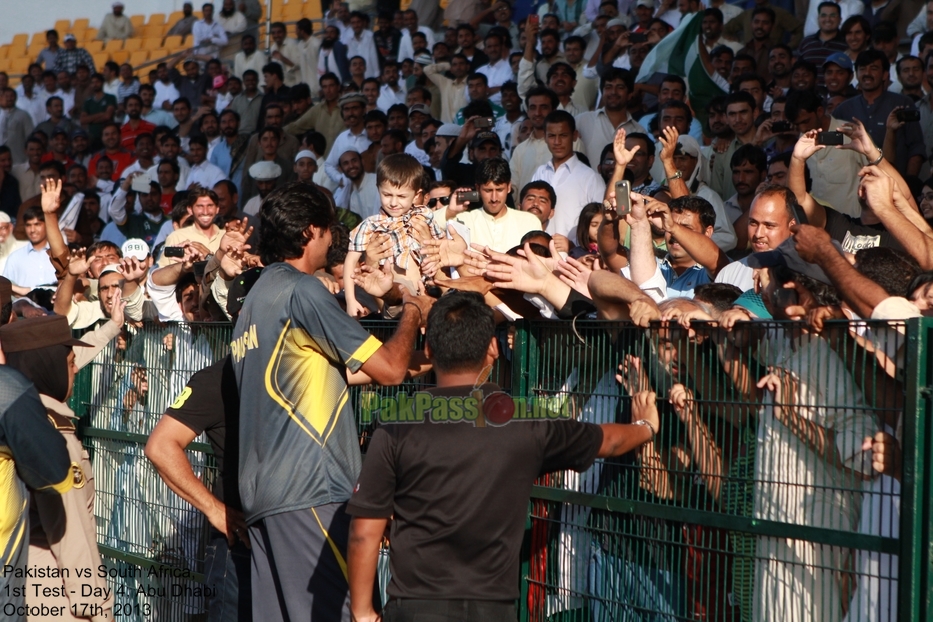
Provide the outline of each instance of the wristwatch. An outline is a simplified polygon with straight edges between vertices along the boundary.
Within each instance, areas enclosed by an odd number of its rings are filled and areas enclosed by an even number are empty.
[[[656,436],[656,432],[651,424],[646,420],[639,420],[632,423],[636,425],[648,427],[651,432],[651,440],[653,441]]]
[[[668,181],[677,180],[675,179],[680,179],[684,176],[683,175],[682,171],[678,170],[674,175],[670,176]]]
[[[881,148],[877,148],[879,153],[878,157],[875,161],[869,162],[870,167],[871,166],[875,166],[879,164],[882,160],[884,156],[883,152]]]

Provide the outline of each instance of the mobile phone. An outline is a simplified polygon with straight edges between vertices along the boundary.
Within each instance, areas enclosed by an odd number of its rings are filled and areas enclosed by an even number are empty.
[[[464,192],[458,192],[457,199],[457,203],[463,203],[467,202],[477,204],[481,201],[478,191],[466,191]]]
[[[615,192],[616,190],[616,212],[620,218],[628,215],[631,211],[631,198],[630,194],[631,190],[631,186],[629,180],[621,180],[616,183]]]
[[[792,127],[790,122],[786,120],[778,120],[772,122],[771,127],[771,131],[776,134],[791,131]]]
[[[176,258],[183,258],[185,254],[185,248],[181,246],[166,246],[164,249],[163,254],[165,257]]]
[[[919,122],[921,117],[919,109],[911,109],[904,109],[896,111],[896,117],[898,121],[903,122]]]
[[[493,127],[495,123],[495,119],[492,117],[486,117],[474,120],[474,126],[478,129],[488,129]]]
[[[799,303],[799,298],[796,289],[783,287],[775,290],[773,296],[773,301],[776,307],[782,311],[787,308],[793,306],[797,306]]]
[[[131,182],[131,190],[138,193],[149,194],[151,181],[149,176],[146,174],[140,175],[133,178]]]
[[[533,14],[528,17],[529,22],[534,25],[538,25],[540,21],[540,16],[537,14]]]
[[[824,132],[820,132],[817,136],[817,144],[830,146],[835,145],[844,145],[844,135],[842,132],[834,131],[826,131]]]
[[[629,42],[633,44],[638,43],[643,43],[647,42],[648,38],[646,33],[631,33],[629,36]]]

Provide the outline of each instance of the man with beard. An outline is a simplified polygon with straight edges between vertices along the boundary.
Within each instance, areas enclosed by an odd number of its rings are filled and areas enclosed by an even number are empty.
[[[340,170],[347,182],[334,193],[334,200],[337,206],[359,215],[364,219],[379,213],[380,209],[380,199],[377,187],[375,173],[366,173],[362,165],[362,160],[360,154],[352,149],[342,153],[339,159]]]
[[[216,19],[225,32],[229,35],[240,33],[245,31],[247,27],[246,17],[241,12],[237,11],[234,0],[223,0],[222,7],[220,12]]]
[[[217,203],[217,196],[211,188],[197,187],[189,191],[187,199],[187,209],[192,219],[190,225],[172,232],[166,239],[165,246],[179,246],[186,242],[190,242],[204,247],[210,252],[216,252],[219,247],[224,230],[215,224],[215,219],[219,211]],[[178,261],[163,255],[159,262],[160,268]]]
[[[152,124],[156,127],[161,126],[165,126],[172,130],[177,126],[177,122],[169,111],[154,106],[154,102],[156,95],[156,91],[154,86],[150,84],[141,84],[138,95],[141,101],[141,105],[140,118]]]
[[[133,163],[134,159],[131,153],[122,148],[121,143],[121,135],[120,126],[112,122],[104,124],[102,132],[102,140],[104,149],[96,154],[92,157],[88,168],[91,175],[98,176],[97,169],[97,163],[101,157],[105,156],[113,162],[114,167],[113,174],[113,179],[121,178],[123,170]]]
[[[774,98],[786,96],[791,86],[791,71],[793,60],[793,52],[789,47],[783,44],[778,44],[769,52],[768,61],[768,67],[772,78],[771,82],[766,85],[767,94]]]
[[[243,170],[241,165],[249,142],[249,135],[241,134],[239,130],[240,120],[239,116],[234,110],[226,109],[220,116],[220,140],[214,148],[209,158],[211,163],[216,166],[239,188],[242,181]]]
[[[137,192],[132,190],[132,180],[139,175],[146,175],[146,173],[137,173],[125,178],[114,195],[109,208],[110,217],[126,239],[142,239],[149,247],[151,251],[154,246],[154,241],[167,218],[161,207],[161,185],[155,181],[150,181],[150,191],[146,193]],[[142,213],[136,213],[131,209],[127,211],[127,205],[135,205],[137,198],[142,207]]]
[[[775,13],[770,7],[758,7],[753,10],[751,25],[751,38],[738,54],[747,54],[755,60],[757,67],[757,72],[766,82],[770,82],[771,78],[768,66],[768,57],[770,50],[775,44],[771,39],[771,35],[775,21]]]
[[[393,105],[400,103],[404,103],[406,95],[405,89],[399,85],[399,69],[397,64],[392,62],[387,61],[383,67],[382,80],[382,85],[380,89],[376,105],[378,109],[385,113]]]
[[[462,24],[456,27],[457,39],[457,46],[459,46],[459,53],[463,55],[467,60],[469,64],[469,71],[475,71],[489,62],[487,55],[482,50],[476,49],[476,34],[474,28],[468,24]]]
[[[440,119],[445,123],[452,123],[458,111],[467,104],[467,77],[470,71],[470,61],[463,53],[456,53],[451,59],[450,63],[438,63],[425,66],[423,72],[426,78],[438,88],[440,95],[441,110]]]
[[[200,129],[201,133],[207,142],[207,158],[209,162],[214,149],[221,141],[219,122],[219,117],[213,110],[201,117],[200,124]]]
[[[327,146],[325,154],[329,154],[335,139],[346,127],[342,118],[338,100],[340,93],[340,84],[339,77],[333,73],[327,73],[320,77],[320,84],[323,100],[309,109],[297,120],[285,126],[284,131],[292,135],[299,136],[313,130],[319,132],[326,138]]]
[[[318,71],[322,76],[330,74],[336,75],[339,85],[350,79],[350,72],[346,45],[340,41],[339,30],[334,26],[327,26],[324,31],[324,36],[318,58]]]
[[[722,37],[724,22],[724,16],[722,10],[713,6],[704,10],[701,25],[701,29],[703,37],[702,43],[711,54],[714,49],[721,45],[726,47],[737,53],[742,46],[736,42],[727,40]]]
[[[889,116],[897,107],[914,107],[914,102],[909,97],[891,92],[887,89],[885,77],[889,75],[890,65],[887,56],[879,50],[869,49],[859,54],[855,63],[859,83],[860,95],[844,102],[835,108],[832,116],[843,121],[858,119],[863,122],[875,145],[885,145],[886,122]],[[885,153],[883,157],[893,164],[897,170],[909,175],[918,175],[927,153],[921,128],[919,122],[907,122],[893,132],[895,147],[892,153]]]
[[[146,172],[154,166],[155,144],[152,134],[139,134],[134,141],[134,154],[137,160],[123,171],[124,177],[136,172]]]
[[[634,79],[630,71],[614,67],[606,70],[600,78],[602,108],[581,114],[576,120],[577,126],[584,149],[582,149],[590,162],[598,162],[604,146],[613,142],[617,129],[621,127],[628,133],[645,132],[645,128],[633,119],[627,108],[628,103],[634,88]]]
[[[156,126],[150,122],[141,118],[143,105],[143,101],[139,95],[129,95],[124,101],[124,105],[127,118],[126,122],[121,129],[121,144],[124,149],[132,149],[135,144],[136,137],[142,134],[150,134],[154,131]]]
[[[276,157],[281,160],[284,165],[293,161],[294,157],[301,148],[299,140],[293,135],[281,131],[278,140],[278,146]],[[244,158],[244,169],[248,170],[253,163],[262,159],[260,136],[258,132],[250,136],[246,154]],[[270,127],[281,130],[283,118],[283,109],[277,104],[272,104],[265,110],[264,123],[260,131]]]
[[[915,102],[919,101],[925,94],[923,86],[924,74],[923,64],[921,60],[914,56],[904,56],[896,61],[896,70],[897,78],[901,88],[901,94],[909,97]]]
[[[798,45],[803,35],[803,23],[786,10],[771,4],[770,0],[755,0],[753,5],[731,20],[727,20],[723,32],[726,37],[736,41],[747,41],[753,36],[755,11],[764,8],[772,10],[774,14],[773,25],[769,37],[771,46],[785,40],[785,35],[789,35],[788,45],[793,48]]]
[[[560,51],[560,32],[548,29],[542,30],[539,35],[537,25],[532,25],[534,34],[537,37],[541,47],[541,56],[535,63],[535,67],[534,71],[535,77],[543,83],[547,82],[548,71],[553,64],[559,61],[564,61],[564,58]],[[530,27],[526,22],[526,31]]]
[[[254,181],[255,188],[258,190],[258,194],[250,198],[243,207],[243,212],[250,216],[257,216],[260,210],[262,201],[275,189],[282,174],[281,166],[275,162],[263,160],[252,165],[249,169],[247,173]]]
[[[167,36],[186,36],[191,34],[193,26],[197,19],[193,14],[193,8],[192,3],[186,1],[183,5],[183,17],[171,27],[167,33]]]
[[[276,22],[271,25],[272,44],[270,48],[270,61],[280,66],[283,74],[281,79],[286,87],[290,87],[301,81],[300,66],[301,52],[296,42],[292,39],[287,37],[287,32],[285,24],[281,22]],[[267,76],[266,81],[269,81]]]
[[[265,52],[257,49],[255,38],[251,35],[245,33],[241,39],[241,50],[234,56],[234,66],[233,75],[243,80],[244,74],[247,70],[254,70],[259,78],[259,86],[262,87],[265,83],[262,77],[262,69],[268,62]]]
[[[819,31],[802,39],[798,51],[798,57],[811,63],[818,68],[818,86],[824,85],[823,64],[827,58],[836,53],[845,52],[848,47],[844,37],[839,29],[841,22],[841,9],[837,3],[830,1],[822,1],[818,7],[818,15]]]

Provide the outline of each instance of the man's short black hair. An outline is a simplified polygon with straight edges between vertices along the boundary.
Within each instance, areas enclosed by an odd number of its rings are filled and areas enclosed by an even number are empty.
[[[666,74],[662,79],[661,83],[667,83],[678,84],[686,96],[687,88],[686,83],[682,77],[675,74]]]
[[[291,182],[272,191],[263,202],[260,217],[261,222],[259,248],[260,256],[264,265],[268,266],[276,262],[301,257],[309,239],[309,227],[313,226],[323,229],[329,228],[335,218],[331,205],[330,199],[314,186],[298,182]]]
[[[733,104],[744,103],[748,104],[752,111],[757,110],[757,103],[753,96],[747,92],[743,91],[737,91],[729,94],[727,97],[727,106]]]
[[[429,313],[427,320],[425,343],[431,354],[431,360],[435,369],[445,372],[468,370],[480,367],[484,361],[491,342],[495,335],[495,325],[492,309],[487,305],[480,293],[453,291],[439,298]]]
[[[548,68],[546,76],[546,82],[549,82],[551,78],[558,69],[563,69],[568,72],[572,79],[576,80],[577,77],[576,72],[567,62],[559,61],[554,63]]]
[[[712,49],[710,52],[710,59],[717,58],[723,54],[728,54],[730,58],[734,60],[736,55],[734,50],[726,45],[720,44]]]
[[[901,69],[903,61],[914,60],[920,62],[922,66],[924,65],[923,61],[919,58],[915,56],[911,55],[905,55],[898,59],[895,64],[896,68],[897,75],[900,76]]]
[[[349,230],[343,223],[336,222],[330,225],[330,230],[332,241],[327,253],[327,268],[332,268],[339,265],[342,266],[348,253],[349,245],[350,241]]]
[[[884,73],[888,73],[890,69],[890,61],[884,52],[873,48],[870,48],[859,53],[854,64],[857,72],[858,68],[867,66],[877,61],[881,62]]]
[[[656,151],[654,141],[647,134],[639,132],[635,132],[627,134],[627,139],[635,139],[640,140],[643,144],[639,152],[644,152],[649,157],[654,156]]]
[[[734,285],[726,283],[707,283],[697,286],[694,290],[694,300],[705,303],[717,311],[722,312],[732,308],[736,299],[742,294],[742,290]]]
[[[22,219],[24,224],[32,220],[39,220],[45,223],[45,214],[40,205],[32,205],[25,210],[24,211]]]
[[[569,112],[562,110],[554,110],[549,113],[545,119],[545,128],[550,124],[558,124],[563,123],[568,125],[571,133],[576,132],[576,126],[574,117]]]
[[[766,82],[761,76],[756,73],[750,72],[746,72],[736,77],[730,86],[733,92],[737,92],[740,91],[740,87],[743,82],[757,82],[762,91],[766,91]]]
[[[485,74],[477,72],[473,72],[468,75],[467,80],[468,83],[475,80],[482,80],[484,84],[488,87],[488,78]]]
[[[903,251],[891,248],[881,247],[860,249],[855,256],[856,261],[855,266],[859,272],[879,285],[891,296],[907,297],[910,284],[921,271],[919,265],[910,255]]]
[[[785,106],[784,114],[786,119],[792,123],[795,123],[801,112],[815,112],[820,108],[824,106],[823,100],[818,93],[812,90],[791,90],[788,94]]]
[[[551,103],[552,110],[556,110],[560,103],[558,97],[554,91],[546,87],[539,86],[531,89],[526,93],[525,100],[526,109],[530,104],[530,99],[533,97],[547,97]]]
[[[887,21],[882,21],[873,27],[871,34],[871,41],[874,43],[886,43],[896,40],[898,36],[897,31],[897,26],[891,22]]]
[[[766,154],[764,150],[757,146],[752,144],[745,144],[736,149],[732,156],[730,163],[730,169],[739,166],[744,163],[749,163],[762,173],[766,172],[768,163]]]
[[[277,76],[279,80],[284,80],[284,75],[282,66],[277,63],[268,63],[262,67],[262,74],[269,74]]]
[[[388,124],[387,115],[380,110],[376,109],[365,113],[363,119],[364,125],[374,121],[382,123],[385,127]]]
[[[691,109],[685,102],[678,100],[670,100],[659,106],[657,117],[659,121],[663,111],[669,108],[674,108],[680,110],[685,113],[686,121],[689,127],[693,120],[693,115]]]
[[[206,136],[200,135],[190,137],[189,142],[189,149],[192,144],[198,144],[205,149],[207,149],[207,141]]]
[[[172,170],[176,175],[180,174],[180,167],[176,158],[165,158],[161,159],[156,168],[156,170],[164,164],[168,164]]]
[[[772,26],[776,21],[776,13],[772,8],[763,6],[759,6],[754,8],[752,12],[752,19],[758,15],[763,14],[767,15],[770,19]]]
[[[38,171],[40,173],[47,170],[52,170],[56,171],[60,178],[64,178],[66,176],[66,172],[65,165],[61,162],[57,160],[49,160],[40,164]]]
[[[670,200],[668,205],[672,213],[692,212],[698,215],[701,225],[704,229],[715,226],[716,216],[714,208],[707,200],[697,196],[686,196]]]
[[[751,68],[752,72],[757,70],[757,62],[755,58],[749,54],[745,53],[740,53],[733,56],[733,63],[740,61],[751,62],[752,67]]]
[[[319,132],[312,130],[302,135],[301,140],[303,144],[310,145],[316,154],[324,154],[327,147],[327,140],[325,136]]]
[[[500,184],[506,184],[511,182],[511,173],[509,163],[501,157],[495,158],[488,158],[476,166],[475,181],[477,187],[487,183]]]
[[[556,192],[551,184],[542,180],[528,182],[521,190],[520,193],[519,203],[523,202],[524,199],[530,190],[542,190],[547,192],[551,203],[552,208],[556,207],[557,198],[556,196]]]
[[[721,10],[715,7],[711,7],[703,10],[703,16],[704,18],[708,16],[714,17],[719,23],[721,26],[724,22],[724,18],[723,14]]]
[[[806,71],[815,77],[819,76],[817,66],[813,63],[807,60],[803,59],[799,59],[795,61],[791,68],[792,72],[802,69]]]
[[[634,77],[630,70],[615,67],[611,67],[604,71],[600,79],[600,88],[601,92],[605,88],[605,84],[608,82],[620,79],[624,81],[629,92],[633,91],[634,87]]]

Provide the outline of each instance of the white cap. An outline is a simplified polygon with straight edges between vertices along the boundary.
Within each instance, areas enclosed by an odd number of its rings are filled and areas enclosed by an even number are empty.
[[[125,240],[121,248],[124,257],[133,257],[140,261],[146,260],[150,253],[149,247],[144,240],[137,238]]]
[[[606,28],[611,28],[621,26],[625,27],[627,25],[625,20],[617,17],[610,20],[606,23]]]
[[[253,164],[249,169],[249,173],[252,178],[256,180],[272,180],[276,179],[282,175],[282,169],[278,164],[272,161],[260,161]]]
[[[302,150],[296,155],[295,159],[295,163],[304,158],[310,158],[317,163],[317,157],[312,151],[308,150]]]
[[[436,132],[436,136],[449,137],[455,137],[459,136],[462,129],[461,126],[454,123],[444,123]]]
[[[637,0],[636,5],[637,6],[643,6],[645,7],[654,8],[654,1],[652,0]]]
[[[0,224],[4,224],[11,223],[12,221],[11,217],[6,212],[0,211]]]
[[[105,274],[113,272],[113,273],[117,273],[122,275],[122,268],[121,264],[109,264],[102,269],[98,277],[98,278],[102,278]]]
[[[119,7],[124,7],[125,5],[119,0],[116,1],[112,3],[112,8]]]

